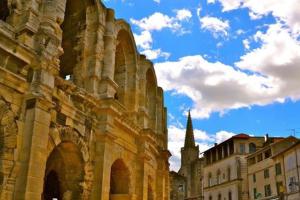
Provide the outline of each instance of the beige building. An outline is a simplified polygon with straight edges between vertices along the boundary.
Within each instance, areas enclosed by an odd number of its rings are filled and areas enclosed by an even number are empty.
[[[251,200],[258,199],[278,199],[283,197],[284,188],[285,186],[283,160],[277,159],[273,159],[272,156],[292,145],[298,140],[292,136],[287,138],[268,138],[263,148],[262,148],[248,156],[248,175],[249,195]]]
[[[0,160],[0,200],[41,200],[55,199],[73,200],[80,199],[115,200],[169,200],[169,171],[167,143],[166,112],[163,102],[163,90],[157,86],[155,71],[151,62],[137,52],[130,26],[123,20],[115,19],[113,10],[105,8],[99,0],[53,0],[49,1],[31,0],[0,0]]]
[[[171,172],[170,175],[171,200],[184,200],[182,199],[191,200],[199,200],[203,199],[203,190],[202,186],[203,170],[204,159],[199,157],[199,146],[196,146],[195,143],[192,121],[190,113],[188,113],[188,117],[187,121],[186,132],[184,147],[181,148],[181,166],[178,172]]]
[[[291,143],[289,144],[292,144],[288,147],[283,149],[274,155],[273,154],[273,159],[277,162],[281,162],[282,164],[282,170],[284,178],[283,181],[284,186],[285,186],[283,190],[283,199],[286,200],[299,200],[300,198],[300,145],[300,141],[297,142]]]
[[[264,142],[264,138],[260,137],[251,137],[245,134],[240,134],[234,136],[227,140],[219,144],[215,144],[215,146],[208,150],[204,152],[205,163],[204,170],[204,200],[247,200],[248,198],[247,169],[247,156],[250,152],[254,152],[257,148],[262,146]]]

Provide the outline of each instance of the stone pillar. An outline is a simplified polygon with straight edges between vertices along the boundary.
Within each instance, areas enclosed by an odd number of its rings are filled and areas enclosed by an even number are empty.
[[[105,97],[114,97],[116,90],[117,90],[117,86],[114,82],[114,76],[115,62],[116,44],[116,40],[114,34],[115,19],[114,18],[114,11],[111,9],[107,9],[106,18],[106,30],[103,38],[104,42],[104,64],[102,72],[102,79],[101,81],[99,90],[100,96]]]
[[[52,105],[49,101],[43,99],[32,97],[34,98],[28,98],[26,102],[25,113],[25,123],[22,141],[22,148],[20,152],[20,159],[21,165],[20,169],[20,174],[17,180],[15,195],[15,199],[36,200],[40,200],[43,190],[45,169],[46,165],[47,157],[46,158],[47,152],[50,122],[51,118],[49,110]]]
[[[96,133],[96,141],[94,167],[94,179],[93,186],[91,195],[91,199],[108,200],[109,200],[110,186],[111,161],[111,156],[112,152],[110,146],[111,146],[114,139],[108,135],[101,133]]]

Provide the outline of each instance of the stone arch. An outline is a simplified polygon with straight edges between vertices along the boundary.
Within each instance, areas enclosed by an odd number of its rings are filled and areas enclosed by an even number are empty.
[[[16,117],[11,108],[8,102],[6,102],[0,95],[0,175],[1,179],[0,186],[0,199],[10,199],[13,194],[13,190],[15,183],[17,175],[17,160],[16,156],[17,144],[17,138],[18,128],[16,122]]]
[[[53,150],[47,159],[45,175],[44,183],[43,200],[52,200],[53,198],[62,199],[66,198],[69,199],[80,199],[83,192],[83,189],[81,185],[84,179],[84,162],[82,156],[78,147],[74,143],[70,142],[63,142],[56,146]],[[54,186],[53,184],[59,184]]]
[[[83,176],[80,183],[81,187],[78,191],[80,191],[80,196],[84,199],[89,197],[91,191],[93,178],[93,169],[89,153],[89,149],[84,139],[76,129],[70,127],[62,126],[55,126],[57,127],[52,127],[50,130],[50,138],[48,146],[48,159],[50,158],[51,154],[59,145],[64,144],[73,144],[74,147],[76,147],[78,156],[79,154],[82,161],[82,170]],[[50,171],[46,169],[45,175],[45,179],[47,176],[47,172]],[[72,195],[67,193],[66,195]],[[84,182],[84,184],[81,183]]]
[[[133,37],[132,32],[125,27],[127,26],[117,25],[116,38],[116,50],[115,59],[114,80],[118,86],[115,97],[122,104],[129,110],[134,110],[136,101],[136,84],[137,62],[137,54],[136,48]],[[118,22],[121,24],[123,23]]]
[[[0,20],[5,21],[6,21],[10,13],[8,5],[8,0],[1,0],[0,3]]]
[[[79,68],[83,63],[84,38],[84,34],[87,24],[86,20],[87,12],[87,7],[94,4],[89,0],[86,1],[84,0],[66,0],[65,9],[64,19],[61,25],[62,33],[62,41],[61,45],[64,53],[60,57],[60,76],[66,79],[72,79],[76,84],[79,81],[75,70]]]
[[[155,130],[156,126],[156,122],[157,104],[157,82],[154,70],[155,69],[149,68],[146,73],[146,90],[145,101],[146,108],[148,112],[149,120],[150,124],[149,122],[150,127],[154,128]]]
[[[118,159],[114,161],[111,167],[110,182],[110,199],[114,199],[115,196],[122,195],[129,195],[130,191],[130,186],[131,182],[130,177],[130,172],[128,168],[122,159]]]

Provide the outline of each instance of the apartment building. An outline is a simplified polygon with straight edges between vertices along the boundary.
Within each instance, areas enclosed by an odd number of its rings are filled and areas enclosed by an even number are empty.
[[[251,137],[246,134],[240,134],[234,136],[227,140],[219,144],[215,144],[215,146],[208,150],[204,152],[205,165],[204,168],[204,200],[248,200],[247,168],[247,156],[251,153],[255,152],[258,148],[262,148],[265,141],[264,137]]]
[[[283,159],[273,159],[272,156],[296,143],[297,141],[296,137],[280,138],[271,138],[267,137],[263,148],[260,149],[251,154],[247,157],[248,169],[248,181],[249,195],[249,199],[253,200],[256,199],[278,199],[282,198],[284,191],[285,183],[284,179],[283,164]]]
[[[300,163],[300,141],[298,141],[286,148],[281,149],[281,151],[277,153],[273,156],[273,159],[278,162],[281,161],[282,163],[282,170],[284,178],[282,182],[286,185],[284,186],[282,192],[283,192],[282,199],[287,200],[299,200],[300,198],[300,167],[299,169]]]

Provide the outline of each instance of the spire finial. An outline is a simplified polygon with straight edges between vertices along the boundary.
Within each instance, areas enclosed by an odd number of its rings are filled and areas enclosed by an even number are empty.
[[[193,129],[192,121],[190,112],[190,108],[188,111],[188,117],[187,121],[186,130],[185,142],[184,147],[195,147],[195,143]]]

